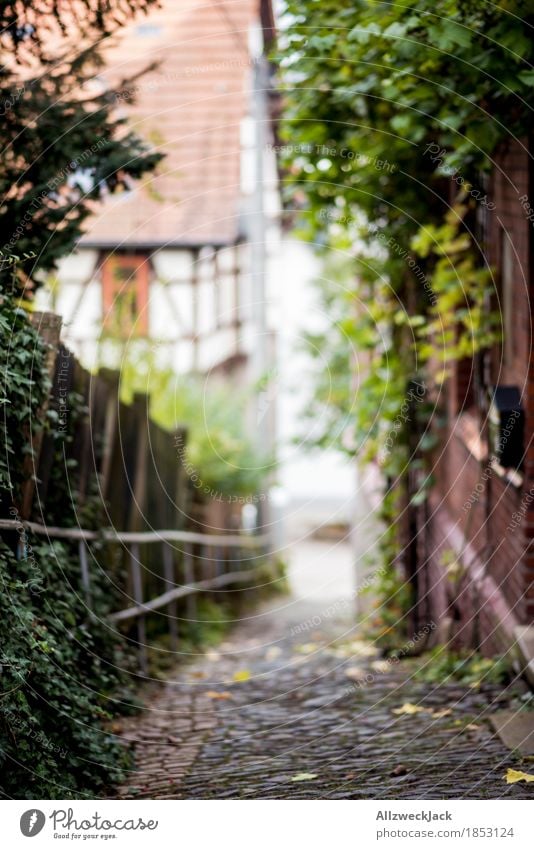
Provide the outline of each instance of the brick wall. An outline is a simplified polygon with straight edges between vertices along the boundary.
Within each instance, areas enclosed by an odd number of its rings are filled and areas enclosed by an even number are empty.
[[[534,622],[534,402],[534,374],[531,362],[532,334],[532,243],[534,222],[528,222],[524,196],[530,197],[531,177],[529,171],[528,152],[519,141],[496,157],[488,193],[496,208],[486,214],[485,251],[489,264],[495,268],[496,299],[505,313],[507,336],[502,345],[497,345],[484,369],[483,379],[488,385],[513,384],[521,389],[526,418],[524,467],[519,475],[492,466],[489,461],[484,410],[476,406],[473,377],[477,364],[466,361],[458,364],[447,390],[448,422],[441,456],[436,461],[436,485],[430,502],[426,524],[420,531],[425,537],[426,561],[420,564],[420,586],[426,587],[426,597],[419,600],[459,645],[479,645],[487,654],[500,651],[512,642],[514,626]],[[453,552],[460,556],[455,562]]]

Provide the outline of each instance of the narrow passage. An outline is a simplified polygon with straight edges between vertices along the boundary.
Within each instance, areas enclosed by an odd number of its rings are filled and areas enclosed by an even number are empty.
[[[521,688],[483,684],[472,688],[454,682],[441,685],[426,683],[412,677],[422,660],[413,657],[395,664],[383,659],[354,623],[352,553],[348,544],[334,541],[306,541],[295,544],[291,572],[293,594],[273,599],[236,625],[223,643],[191,664],[177,669],[175,680],[169,680],[151,700],[144,715],[129,721],[124,735],[135,743],[137,768],[119,791],[120,798],[229,799],[355,799],[532,798],[532,789],[526,784],[507,785],[502,777],[515,760],[495,735],[489,721],[491,713],[517,703]]]

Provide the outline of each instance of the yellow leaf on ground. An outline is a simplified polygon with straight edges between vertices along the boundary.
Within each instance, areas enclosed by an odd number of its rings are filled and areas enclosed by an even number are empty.
[[[215,662],[220,660],[220,653],[218,652],[213,650],[209,650],[206,654],[206,658],[210,661]]]
[[[530,782],[534,782],[534,775],[526,773],[525,772],[508,768],[506,775],[502,777],[506,780],[506,784],[512,784],[521,781]]]
[[[452,709],[443,709],[441,710],[435,711],[431,711],[431,714],[433,718],[440,718],[451,715],[452,713]]]
[[[349,678],[353,680],[362,680],[365,678],[366,674],[365,670],[357,666],[349,667],[345,670],[345,675]]]
[[[207,691],[205,694],[208,698],[222,700],[228,699],[232,699],[231,693],[225,691],[221,692],[215,691]]]
[[[378,660],[380,661],[375,661],[371,663],[371,668],[375,671],[381,674],[386,673],[392,669],[392,663],[385,660]]]
[[[296,775],[291,778],[291,781],[296,782],[311,780],[317,778],[319,774],[309,773],[304,772]]]
[[[265,659],[269,661],[278,658],[282,653],[281,647],[276,646],[272,646],[267,649],[265,655]]]
[[[399,708],[391,710],[393,713],[399,715],[413,715],[421,712],[425,712],[425,708],[419,706],[408,702],[406,702]]]
[[[300,644],[295,647],[295,651],[301,654],[310,654],[314,652],[318,649],[318,643],[308,642],[310,643]]]
[[[245,669],[246,670],[240,670],[234,673],[233,678],[234,682],[243,682],[248,681],[251,677],[250,671]]]
[[[329,653],[337,657],[352,659],[371,657],[377,657],[377,650],[367,642],[359,640],[353,640],[345,643],[338,643],[329,648]]]

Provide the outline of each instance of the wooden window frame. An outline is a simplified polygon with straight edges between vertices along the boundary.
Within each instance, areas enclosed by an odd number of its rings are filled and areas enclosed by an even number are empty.
[[[140,337],[147,336],[149,331],[149,316],[148,312],[150,267],[148,254],[128,254],[114,253],[105,257],[102,264],[102,286],[103,326],[106,331],[114,331],[117,336],[124,337]],[[117,328],[116,315],[117,298],[124,287],[134,288],[135,306],[135,319],[131,325],[127,324]],[[125,280],[117,279],[116,270],[130,272]]]

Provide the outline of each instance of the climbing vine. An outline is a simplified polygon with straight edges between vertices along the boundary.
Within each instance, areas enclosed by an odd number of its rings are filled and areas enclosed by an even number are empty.
[[[326,423],[317,443],[336,442],[341,449],[381,463],[389,488],[383,514],[391,530],[384,543],[388,560],[395,554],[395,518],[402,507],[408,472],[417,472],[417,491],[410,496],[419,503],[432,483],[427,456],[439,437],[439,398],[453,362],[473,357],[500,337],[500,317],[493,309],[494,281],[480,242],[480,218],[494,213],[495,205],[485,189],[493,155],[511,139],[522,139],[531,131],[534,46],[532,3],[511,0],[490,4],[477,0],[452,0],[387,3],[364,0],[286,0],[287,17],[278,58],[285,108],[281,130],[287,209],[298,221],[298,228],[327,258],[328,284],[322,286],[322,301],[331,323],[323,337],[309,336],[310,347],[326,359],[308,412]]]

